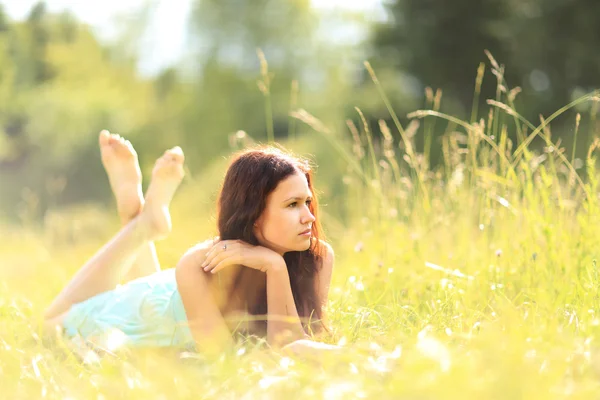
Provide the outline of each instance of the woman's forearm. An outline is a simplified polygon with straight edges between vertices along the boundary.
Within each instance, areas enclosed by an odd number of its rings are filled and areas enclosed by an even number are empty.
[[[296,340],[305,338],[307,336],[301,324],[292,293],[289,275],[285,263],[271,268],[267,271],[267,305],[268,309],[267,324],[267,339],[270,344],[277,346],[281,346]]]

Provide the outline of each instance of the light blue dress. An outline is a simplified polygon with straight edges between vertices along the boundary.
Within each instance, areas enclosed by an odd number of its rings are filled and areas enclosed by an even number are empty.
[[[132,347],[163,347],[190,348],[195,345],[188,326],[185,312],[175,279],[175,269],[171,268],[131,281],[112,290],[95,296],[71,307],[63,323],[66,336],[72,338],[79,337],[96,345],[110,349],[115,349],[121,346]]]

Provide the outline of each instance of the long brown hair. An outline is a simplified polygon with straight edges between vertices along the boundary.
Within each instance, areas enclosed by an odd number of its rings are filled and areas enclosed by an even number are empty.
[[[315,280],[317,271],[322,265],[324,247],[321,242],[322,238],[322,230],[319,219],[317,197],[313,187],[312,169],[309,161],[299,157],[280,147],[270,146],[261,146],[244,150],[234,155],[226,174],[219,197],[217,207],[217,221],[220,240],[241,240],[253,245],[260,245],[253,229],[254,225],[265,209],[268,195],[273,192],[281,181],[296,173],[302,173],[306,177],[309,189],[314,194],[309,208],[315,219],[311,229],[312,233],[310,248],[304,251],[292,251],[285,253],[284,258],[287,266],[293,296],[298,313],[306,329],[310,319],[310,329],[315,330],[323,329],[321,305],[315,291]],[[253,315],[267,315],[266,276],[263,272],[243,267],[235,279],[228,297],[235,296],[244,303],[247,311]],[[259,323],[257,327],[259,331],[266,333],[266,317],[263,324]]]

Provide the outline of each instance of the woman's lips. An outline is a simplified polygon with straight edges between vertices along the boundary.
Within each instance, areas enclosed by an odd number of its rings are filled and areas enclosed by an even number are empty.
[[[307,230],[303,232],[298,235],[305,236],[310,236],[311,234],[311,230]]]

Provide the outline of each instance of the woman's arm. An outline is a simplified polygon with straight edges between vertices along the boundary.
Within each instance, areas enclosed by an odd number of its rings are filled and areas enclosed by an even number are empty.
[[[308,338],[301,324],[293,297],[287,268],[283,259],[282,262],[267,270],[267,294],[268,316],[267,339],[270,344],[283,345],[302,339]],[[315,281],[315,290],[317,297],[317,303],[321,308],[322,312],[321,319],[326,322],[326,312],[325,307],[327,303],[334,262],[334,253],[332,247],[325,242],[321,242],[326,250],[321,267],[318,271]]]
[[[321,308],[322,311],[321,318],[324,324],[327,320],[325,308],[327,304],[334,262],[334,251],[330,245],[323,241],[321,243],[326,249],[321,266],[317,272],[315,283],[315,292],[317,296],[317,303]],[[312,340],[300,339],[291,342],[283,347],[284,354],[303,356],[317,359],[323,356],[324,353],[340,353],[344,348],[340,346],[326,344]]]
[[[292,293],[291,286],[286,264],[282,256],[272,250],[262,246],[254,246],[240,240],[225,240],[215,242],[210,245],[208,251],[204,253],[200,267],[209,274],[220,273],[223,269],[236,264],[241,264],[247,267],[265,272],[267,280],[267,339],[270,344],[278,346],[286,344],[294,340],[306,338],[305,333],[300,322]]]
[[[177,285],[183,304],[191,333],[199,351],[208,355],[218,355],[228,348],[233,347],[233,340],[222,315],[209,289],[207,274],[200,267],[208,250],[212,245],[212,241],[206,241],[190,249],[180,260],[176,268],[176,277]]]
[[[267,339],[270,344],[277,346],[284,345],[298,339],[303,339],[307,337],[300,321],[293,297],[288,271],[283,257],[273,251],[262,246],[253,246],[239,240],[209,242],[206,249],[202,249],[201,256],[196,256],[196,260],[185,264],[190,264],[188,268],[182,267],[182,270],[191,269],[185,277],[189,282],[181,283],[182,287],[190,286],[186,292],[187,302],[184,298],[184,304],[189,320],[194,320],[193,316],[196,312],[195,305],[201,301],[205,303],[210,296],[206,289],[206,284],[200,277],[207,279],[202,273],[218,273],[224,268],[234,264],[239,264],[265,272],[267,276]],[[220,318],[210,317],[211,324],[209,328],[221,331],[222,316],[218,314]],[[205,286],[203,299],[200,298],[201,294],[197,292],[196,286],[201,286]],[[213,299],[210,307],[219,312]],[[207,318],[203,317],[199,320],[203,321]]]
[[[266,273],[267,277],[267,306],[268,312],[267,321],[267,339],[268,343],[274,346],[282,346],[299,339],[303,339],[307,337],[301,324],[293,296],[289,276],[285,262],[282,257],[280,262],[268,269]]]
[[[326,242],[322,241],[321,244],[325,247],[326,251],[323,258],[321,267],[318,271],[315,281],[315,292],[317,296],[317,303],[321,308],[321,319],[325,324],[327,321],[326,309],[330,287],[334,263],[335,258],[333,248]]]

